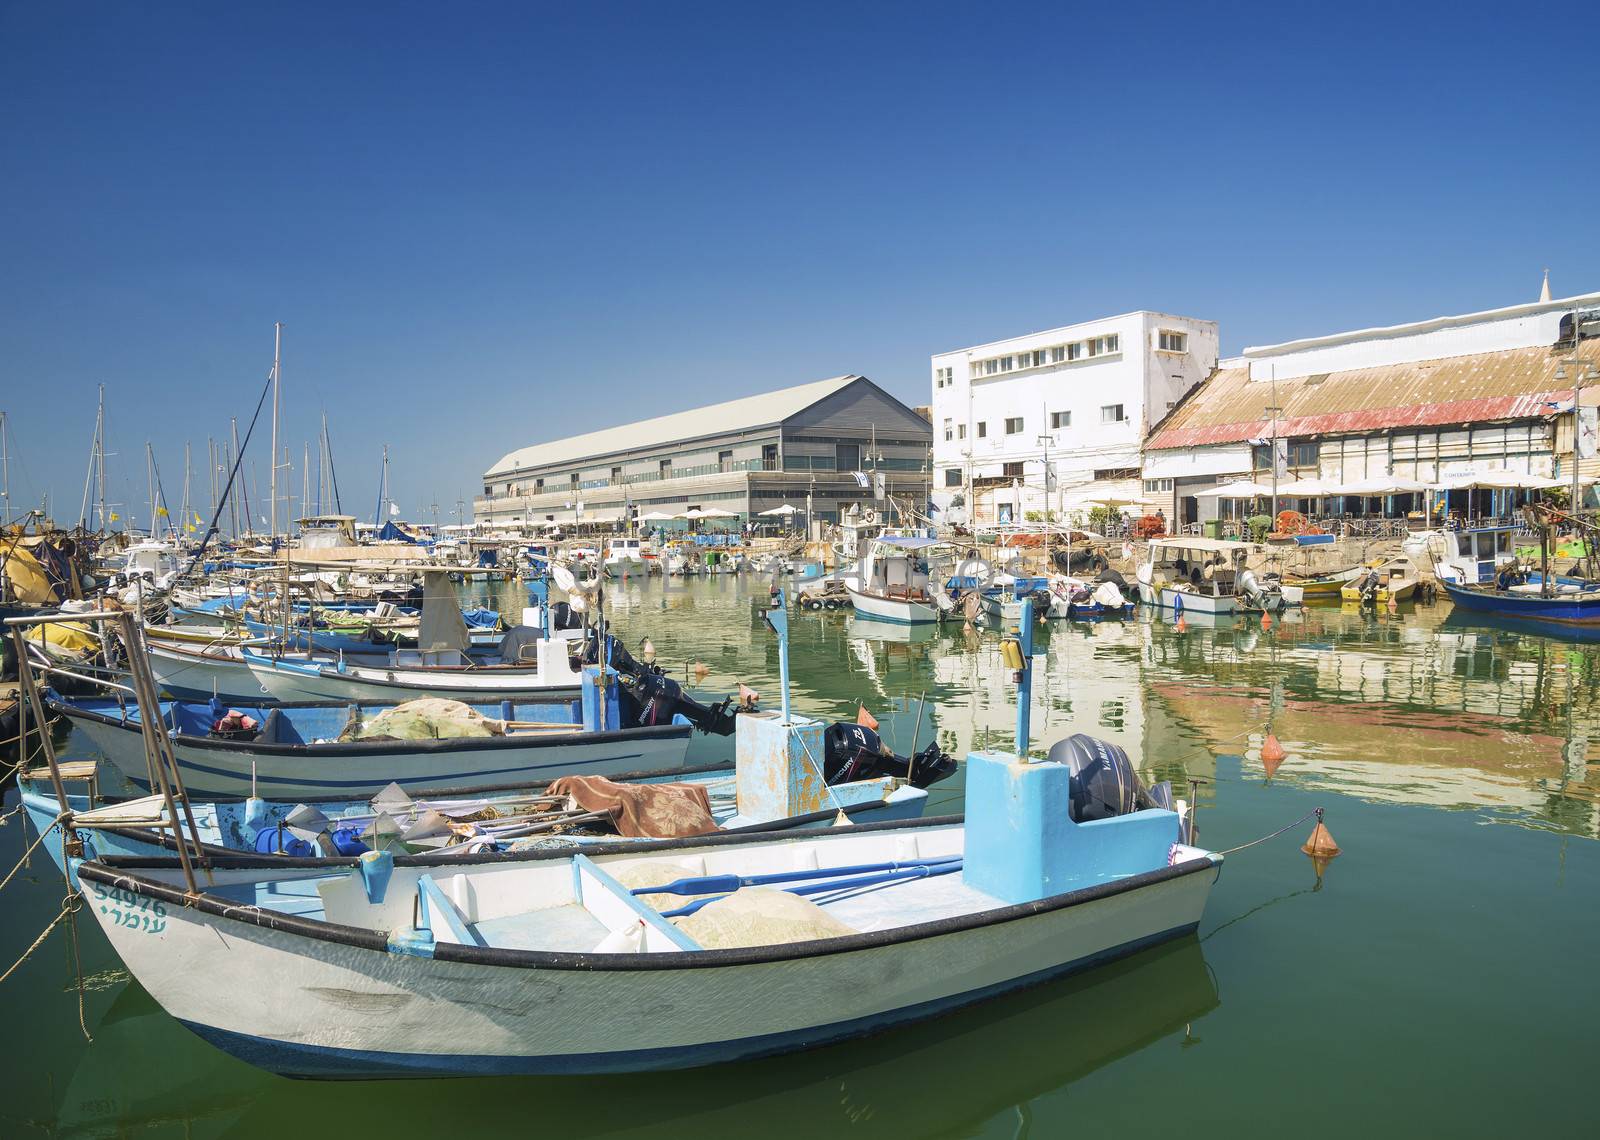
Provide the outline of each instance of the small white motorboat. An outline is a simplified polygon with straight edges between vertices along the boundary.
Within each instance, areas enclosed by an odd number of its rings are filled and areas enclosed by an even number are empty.
[[[884,535],[873,540],[862,562],[859,584],[846,584],[857,615],[905,624],[937,622],[942,611],[932,590],[928,554],[942,543],[935,539],[912,536]]]

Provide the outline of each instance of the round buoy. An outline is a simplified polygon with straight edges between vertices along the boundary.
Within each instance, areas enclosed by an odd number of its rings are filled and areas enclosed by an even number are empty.
[[[697,680],[702,680],[709,674],[710,670],[708,666],[702,661],[696,661],[692,667],[693,673]]]
[[[1175,627],[1178,633],[1186,633],[1188,628],[1186,619],[1180,612]]]

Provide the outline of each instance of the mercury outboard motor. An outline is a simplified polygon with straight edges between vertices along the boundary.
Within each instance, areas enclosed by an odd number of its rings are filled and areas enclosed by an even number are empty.
[[[897,755],[885,747],[877,733],[862,725],[852,722],[836,722],[824,730],[824,773],[827,784],[833,784],[884,777],[908,780],[914,787],[925,788],[953,774],[957,767],[955,760],[941,752],[936,741],[909,759]]]
[[[666,675],[661,666],[639,662],[618,640],[608,635],[610,666],[617,671],[623,698],[623,718],[625,722],[641,726],[669,724],[674,715],[681,715],[700,731],[709,735],[730,735],[734,732],[737,713],[731,697],[711,706],[702,704],[686,694],[678,681]],[[598,662],[598,638],[592,629],[582,643],[578,656],[581,664],[590,665]]]

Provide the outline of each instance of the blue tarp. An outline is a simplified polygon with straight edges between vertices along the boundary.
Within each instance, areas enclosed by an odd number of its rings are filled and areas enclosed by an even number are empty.
[[[398,541],[417,544],[418,540],[401,529],[391,521],[384,524],[382,529],[377,532],[376,541]]]

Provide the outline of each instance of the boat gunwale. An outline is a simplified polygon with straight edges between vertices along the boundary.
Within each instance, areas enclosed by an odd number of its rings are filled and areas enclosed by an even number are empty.
[[[271,742],[221,740],[179,732],[170,736],[176,744],[225,754],[297,757],[362,757],[486,751],[515,747],[540,749],[643,740],[674,740],[693,736],[693,725],[649,725],[594,731],[586,730],[580,721],[572,723],[573,733],[533,733],[478,737],[458,737],[403,741],[394,740],[336,741],[319,744],[286,744]],[[73,705],[57,698],[46,697],[46,707],[72,718],[87,720],[129,732],[141,732],[138,720],[115,717]],[[268,702],[264,705],[273,708],[318,708],[351,704],[361,707],[362,702]]]
[[[474,946],[436,941],[431,958],[409,955],[419,961],[437,961],[468,965],[563,971],[636,973],[764,965],[884,948],[991,927],[1092,903],[1208,870],[1221,874],[1222,857],[1212,854],[1032,901],[887,929],[777,945],[657,953],[577,953]],[[184,890],[90,860],[76,866],[78,877],[202,912],[225,921],[241,922],[317,941],[390,954],[388,933],[280,913],[202,893],[191,897]],[[928,821],[893,821],[868,827],[925,826]],[[571,850],[549,853],[566,860],[573,856]],[[590,848],[581,853],[590,856],[607,853]],[[751,842],[746,836],[725,836],[742,843]],[[642,845],[627,849],[631,853],[643,853]],[[801,842],[804,837],[790,836],[784,841]]]

